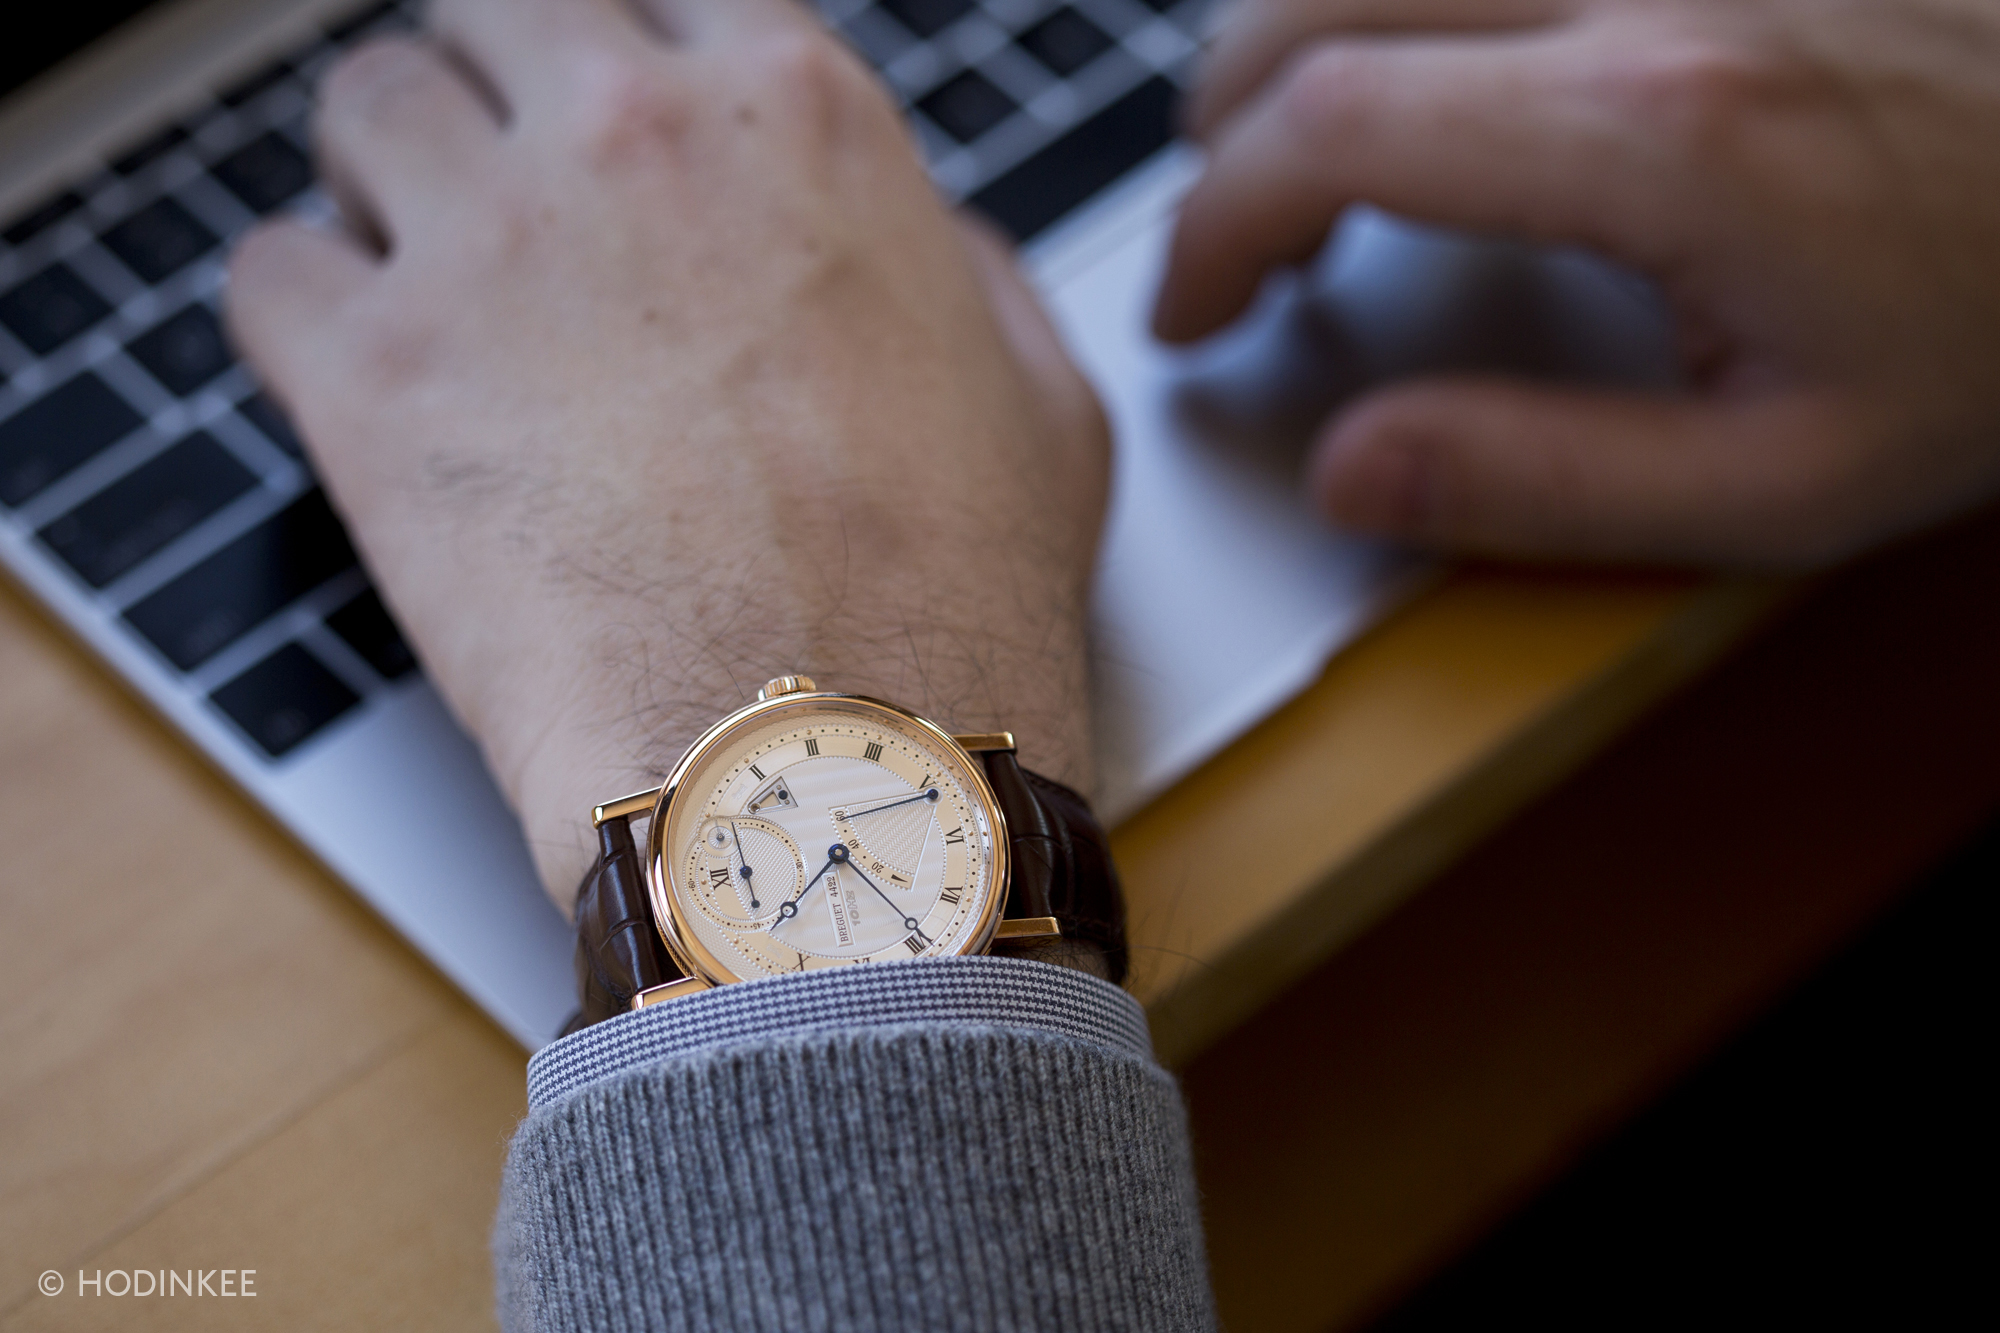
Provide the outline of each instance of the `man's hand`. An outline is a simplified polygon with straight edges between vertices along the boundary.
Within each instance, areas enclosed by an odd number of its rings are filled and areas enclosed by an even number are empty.
[[[1611,394],[1464,377],[1411,382],[1365,397],[1328,424],[1310,483],[1329,512],[1346,525],[1436,544],[1505,553],[1786,564],[1820,563],[1981,502],[2000,486],[2000,4],[1964,0],[1243,0],[1218,41],[1192,116],[1213,157],[1185,207],[1155,319],[1163,336],[1190,340],[1240,312],[1268,268],[1310,255],[1345,206],[1363,200],[1419,219],[1599,249],[1656,277],[1676,311],[1692,388],[1678,397]]]
[[[1014,729],[1037,768],[1089,782],[1083,619],[1106,481],[1105,432],[1096,405],[998,247],[954,223],[934,195],[891,105],[869,76],[791,0],[439,0],[434,40],[379,42],[328,75],[316,126],[322,167],[351,227],[344,237],[281,223],[246,239],[231,268],[231,323],[246,353],[295,416],[336,504],[436,683],[477,738],[525,824],[547,887],[565,908],[591,852],[589,806],[658,779],[699,731],[776,674],[810,672],[826,687],[887,697],[966,730]]]

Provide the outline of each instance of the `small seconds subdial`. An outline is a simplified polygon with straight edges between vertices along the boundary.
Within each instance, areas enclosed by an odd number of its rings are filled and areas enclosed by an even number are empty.
[[[707,824],[699,842],[699,850],[690,857],[690,879],[703,912],[724,926],[740,928],[773,920],[780,904],[798,892],[803,883],[804,859],[796,843],[782,827],[756,817],[716,818]]]

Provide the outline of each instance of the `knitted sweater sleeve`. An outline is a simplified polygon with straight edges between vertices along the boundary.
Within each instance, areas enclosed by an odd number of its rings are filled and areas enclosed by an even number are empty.
[[[1174,1080],[1152,1059],[1141,1010],[1124,992],[1076,972],[1018,959],[950,958],[826,971],[732,986],[616,1018],[548,1047],[530,1063],[530,1112],[511,1145],[494,1239],[501,1323],[509,1330],[1208,1329],[1214,1320],[1183,1110]]]

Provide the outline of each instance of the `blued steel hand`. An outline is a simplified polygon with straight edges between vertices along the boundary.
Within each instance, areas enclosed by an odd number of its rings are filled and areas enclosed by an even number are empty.
[[[855,864],[850,860],[846,863],[857,874],[892,908],[900,917],[906,930],[913,932],[919,930],[919,922],[914,918],[903,914],[901,908]]]
[[[886,811],[919,800],[935,801],[940,797],[937,788],[931,788],[923,792],[863,811],[851,811],[846,815],[850,821],[862,817]]]
[[[760,910],[760,905],[752,880],[752,868],[749,864],[741,846],[740,839],[735,822],[731,821],[729,826],[739,858],[739,874],[745,886],[750,892],[750,907],[752,911]]]
[[[844,844],[836,843],[829,850],[828,859],[794,897],[780,906],[777,917],[768,929],[774,930],[779,922],[791,919],[797,915],[797,905],[810,890],[835,863],[847,860],[847,849]]]

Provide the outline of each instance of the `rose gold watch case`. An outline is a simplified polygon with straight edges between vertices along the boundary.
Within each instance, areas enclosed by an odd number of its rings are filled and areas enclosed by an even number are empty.
[[[824,711],[884,715],[912,729],[962,770],[963,782],[987,822],[992,886],[975,927],[953,955],[987,953],[999,925],[1010,880],[1009,843],[1005,819],[981,765],[954,736],[923,717],[883,700],[828,691],[790,692],[757,701],[722,718],[692,744],[667,777],[652,808],[647,835],[646,878],[656,926],[667,949],[685,973],[714,987],[743,980],[713,955],[695,935],[676,896],[665,841],[673,816],[676,796],[685,779],[739,735],[762,727],[781,713]]]

